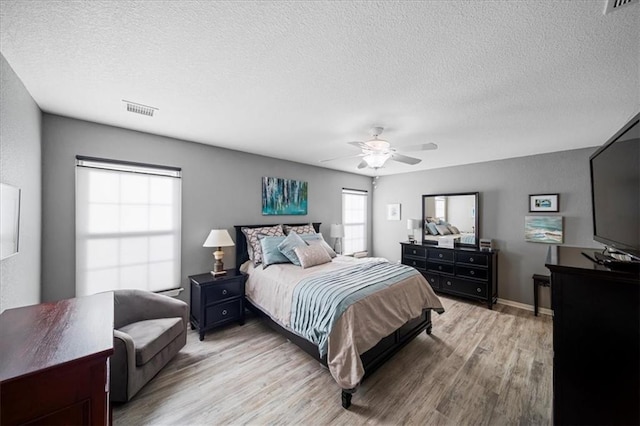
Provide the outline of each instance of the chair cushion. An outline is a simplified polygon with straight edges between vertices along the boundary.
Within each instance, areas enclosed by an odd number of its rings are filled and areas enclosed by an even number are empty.
[[[120,328],[119,330],[131,336],[135,346],[136,358],[136,366],[144,365],[163,349],[184,331],[184,326],[182,318],[175,317],[173,318],[165,318],[141,321],[130,324]]]

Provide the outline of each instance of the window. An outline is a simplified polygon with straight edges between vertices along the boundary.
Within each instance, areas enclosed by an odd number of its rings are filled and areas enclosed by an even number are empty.
[[[166,167],[81,157],[77,157],[76,176],[76,297],[115,289],[130,288],[159,291],[177,288],[180,284],[181,246],[181,172],[179,168]]]
[[[361,251],[365,251],[367,246],[367,201],[368,195],[366,191],[343,189],[342,194],[342,220],[344,227],[343,253],[350,254]]]
[[[445,220],[446,216],[446,199],[445,197],[437,196],[439,197],[435,197],[435,217],[441,220]]]

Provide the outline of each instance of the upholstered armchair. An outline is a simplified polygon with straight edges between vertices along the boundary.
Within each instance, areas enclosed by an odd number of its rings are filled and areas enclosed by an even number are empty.
[[[127,402],[172,359],[186,343],[188,316],[188,305],[180,300],[146,291],[138,290],[114,290],[114,353],[111,358],[110,371],[111,401]]]

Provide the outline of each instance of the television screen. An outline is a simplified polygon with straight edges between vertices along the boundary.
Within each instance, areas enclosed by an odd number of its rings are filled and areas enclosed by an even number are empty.
[[[594,239],[606,245],[635,256],[640,256],[640,113],[628,123],[610,140],[590,157]]]

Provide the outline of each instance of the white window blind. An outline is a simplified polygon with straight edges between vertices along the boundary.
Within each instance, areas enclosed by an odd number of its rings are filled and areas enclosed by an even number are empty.
[[[78,157],[76,169],[76,297],[116,289],[129,288],[159,291],[177,288],[180,283],[181,245],[181,172],[179,168],[174,168]]]
[[[368,192],[348,189],[343,189],[342,194],[342,220],[344,227],[343,254],[352,254],[356,252],[367,250],[367,200],[368,196]]]

